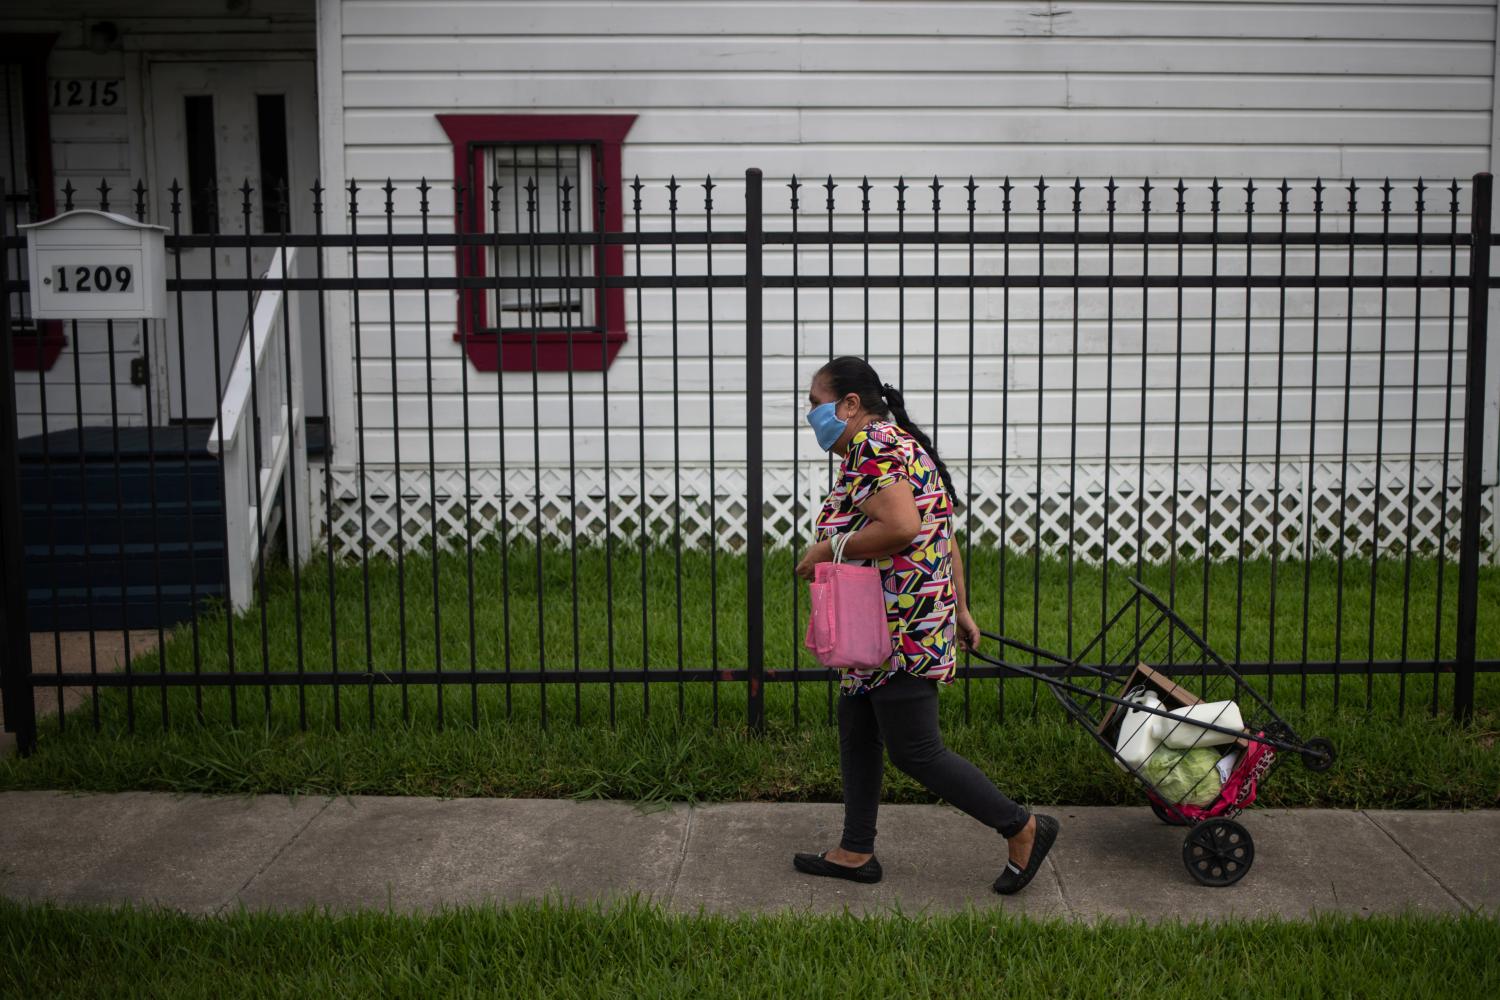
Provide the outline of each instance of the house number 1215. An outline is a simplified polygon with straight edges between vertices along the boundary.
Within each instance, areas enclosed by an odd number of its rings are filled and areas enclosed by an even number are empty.
[[[47,279],[49,283],[55,283],[56,291],[65,293],[74,292],[123,292],[129,290],[133,275],[132,268],[126,265],[102,266],[71,265],[54,267],[52,278]]]
[[[121,101],[122,80],[117,79],[53,79],[51,107],[57,110],[69,110],[117,107]]]

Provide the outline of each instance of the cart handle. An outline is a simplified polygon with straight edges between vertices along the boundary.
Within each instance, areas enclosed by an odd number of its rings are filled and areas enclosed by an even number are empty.
[[[976,650],[970,650],[971,654],[989,663],[1062,689],[1119,705],[1134,710],[1169,718],[1180,724],[1186,721],[1163,709],[1157,709],[1085,687],[1010,663]],[[1236,730],[1210,723],[1191,722],[1195,727],[1269,745],[1275,748],[1301,754],[1305,747],[1293,742],[1263,735],[1251,734],[1244,730]]]
[[[1120,673],[1099,667],[1092,666],[1068,659],[1063,655],[996,633],[981,629],[982,636],[993,640],[1003,646],[1009,646],[1023,652],[1032,654],[1062,666],[1087,672],[1105,679],[1116,679]]]

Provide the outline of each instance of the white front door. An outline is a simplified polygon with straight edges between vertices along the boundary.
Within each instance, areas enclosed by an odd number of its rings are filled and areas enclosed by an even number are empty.
[[[241,61],[151,63],[149,74],[153,160],[153,207],[157,222],[172,227],[171,185],[181,186],[179,223],[182,234],[219,233],[220,247],[184,249],[167,261],[168,276],[188,279],[261,277],[276,248],[253,247],[248,260],[243,241],[247,226],[252,235],[280,232],[284,217],[290,233],[311,233],[314,225],[312,187],[316,176],[317,132],[313,61],[260,59]],[[165,414],[173,419],[213,419],[217,399],[241,339],[251,298],[244,290],[183,293],[180,314],[176,296],[169,296],[169,318],[161,325],[157,358],[165,365]],[[314,293],[293,293],[292,301],[302,320],[305,395],[309,414],[322,414],[316,299]],[[298,276],[316,274],[309,248],[299,250]],[[278,193],[284,181],[288,204],[283,212]],[[247,220],[245,186],[251,187]]]

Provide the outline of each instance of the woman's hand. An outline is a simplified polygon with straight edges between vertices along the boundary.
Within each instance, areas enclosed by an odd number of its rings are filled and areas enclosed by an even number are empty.
[[[831,561],[833,557],[832,544],[830,540],[826,539],[817,542],[808,548],[795,568],[796,575],[804,579],[810,580],[814,578],[815,567],[818,563]]]
[[[956,630],[958,643],[970,651],[977,649],[981,639],[980,631],[967,607],[958,610],[956,617]]]

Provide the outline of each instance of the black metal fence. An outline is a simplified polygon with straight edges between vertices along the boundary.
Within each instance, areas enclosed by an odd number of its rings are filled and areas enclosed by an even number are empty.
[[[672,178],[662,211],[638,179],[624,191],[518,174],[479,184],[314,188],[312,230],[296,232],[284,189],[263,206],[247,181],[237,224],[198,233],[177,185],[154,205],[141,185],[129,194],[132,215],[169,224],[171,337],[144,322],[66,323],[70,351],[54,370],[15,373],[12,349],[46,334],[26,313],[23,237],[5,226],[0,280],[7,292],[0,385],[6,725],[28,753],[37,740],[33,694],[86,688],[99,726],[101,689],[122,688],[128,726],[148,709],[171,726],[176,691],[202,716],[206,692],[224,691],[234,722],[254,691],[269,718],[275,691],[295,691],[299,725],[308,725],[309,691],[328,693],[333,725],[355,712],[376,723],[378,692],[399,687],[401,717],[412,716],[411,691],[437,692],[432,711],[481,720],[481,696],[531,691],[546,725],[550,690],[570,691],[574,720],[584,719],[585,687],[604,685],[611,724],[625,697],[685,713],[702,690],[715,722],[732,698],[755,730],[767,722],[767,690],[786,685],[790,718],[802,720],[804,689],[833,692],[833,680],[799,647],[804,605],[783,549],[800,549],[835,467],[798,436],[817,359],[842,352],[868,355],[916,400],[955,473],[969,590],[986,626],[1070,656],[1105,619],[1126,578],[1159,576],[1172,606],[1189,610],[1239,673],[1265,678],[1331,679],[1335,706],[1342,683],[1395,674],[1403,713],[1411,676],[1430,682],[1430,711],[1449,677],[1455,717],[1473,713],[1474,675],[1500,666],[1478,654],[1481,561],[1494,559],[1495,491],[1481,482],[1492,184],[1244,184],[930,184],[930,209],[907,204],[914,186],[791,182],[769,207],[759,170],[745,171],[740,227],[719,224],[712,177],[689,213]],[[233,376],[218,326],[227,309],[241,323],[272,293],[283,317],[270,346],[291,370],[297,312],[328,421],[291,424],[292,454],[312,443],[310,479],[252,477],[254,596],[234,614],[232,512],[236,486],[189,402],[193,359],[212,351],[215,401]],[[123,633],[124,671],[64,664],[62,632]],[[250,365],[252,469],[269,468],[266,406],[293,405],[290,381],[265,398]],[[184,276],[181,262],[194,250],[239,253],[232,271]],[[1007,672],[967,660],[960,669],[966,713],[973,689]],[[147,670],[131,661],[130,630],[157,633]],[[297,250],[301,268],[268,275],[255,256]],[[54,632],[54,663],[32,663],[29,637]],[[269,556],[277,536],[291,543],[284,568]],[[161,371],[164,342],[176,379],[130,376]],[[98,207],[119,208],[119,194],[100,184]]]

